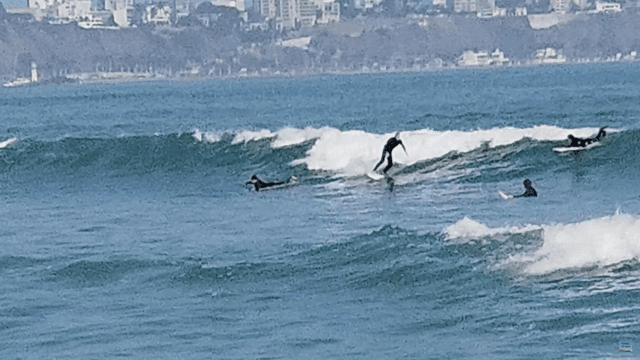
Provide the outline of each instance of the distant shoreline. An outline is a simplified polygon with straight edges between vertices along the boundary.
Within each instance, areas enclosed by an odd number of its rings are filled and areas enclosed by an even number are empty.
[[[399,70],[371,70],[367,71],[359,70],[347,71],[307,73],[254,74],[240,75],[236,74],[224,76],[195,76],[173,77],[160,77],[148,76],[113,78],[90,78],[86,80],[74,80],[57,82],[53,81],[45,81],[37,83],[32,83],[17,87],[25,87],[55,85],[71,85],[128,84],[162,82],[187,83],[194,82],[192,83],[221,81],[219,82],[262,79],[266,80],[271,79],[298,79],[333,76],[354,76],[371,75],[432,73],[456,71],[496,71],[510,69],[519,69],[545,67],[555,67],[578,66],[616,64],[632,64],[640,62],[640,60],[626,61],[609,61],[604,60],[584,62],[568,61],[562,64],[533,64],[529,63],[492,66],[446,66],[435,68],[405,69]]]
[[[640,62],[640,60],[626,61],[609,61],[604,60],[584,62],[568,61],[562,64],[517,64],[490,66],[446,66],[435,68],[431,68],[392,70],[372,70],[366,71],[360,70],[332,72],[332,71],[312,73],[249,74],[245,75],[208,76],[163,77],[145,76],[114,78],[90,78],[86,80],[80,80],[66,79],[66,81],[55,81],[50,80],[18,86],[14,88],[55,85],[110,85],[163,82],[186,83],[194,83],[220,81],[220,82],[265,79],[299,79],[332,76],[390,75],[395,74],[413,74],[447,72],[454,71],[496,71],[510,69],[522,69],[544,67],[555,67],[618,64],[631,64]]]

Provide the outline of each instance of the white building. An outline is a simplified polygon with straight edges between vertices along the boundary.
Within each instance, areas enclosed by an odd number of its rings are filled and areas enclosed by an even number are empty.
[[[132,15],[134,8],[133,0],[105,0],[105,10],[113,12],[114,21],[119,27],[124,28],[129,27]]]
[[[477,1],[475,0],[454,0],[454,10],[456,13],[465,12],[476,12],[477,10]]]
[[[488,18],[493,17],[494,13],[495,5],[495,0],[477,0],[477,16],[483,18]]]
[[[171,24],[171,14],[172,10],[170,6],[165,6],[161,8],[155,5],[148,5],[145,10],[144,21],[146,23],[158,25],[167,25]]]
[[[481,51],[477,53],[470,51],[465,51],[462,56],[458,58],[458,65],[465,67],[483,67],[487,66],[496,65],[500,66],[509,63],[509,59],[504,57],[504,53],[497,49],[489,55],[489,53],[485,51]]]
[[[60,4],[56,7],[55,16],[63,20],[73,21],[77,21],[86,20],[90,18],[93,11],[93,5],[91,0],[66,0],[64,3]]]
[[[550,48],[542,49],[536,51],[534,63],[539,64],[562,64],[566,62],[566,58],[562,55],[557,53],[556,49]]]
[[[355,0],[354,3],[354,7],[357,9],[364,9],[364,10],[373,8],[373,7],[382,3],[382,0]]]
[[[515,10],[515,16],[527,17],[527,8],[525,7],[516,7]]]
[[[565,13],[570,10],[571,5],[571,1],[569,0],[550,0],[550,5],[554,12],[561,13]]]
[[[319,24],[327,24],[335,22],[339,22],[340,14],[340,5],[334,0],[259,0],[259,8],[262,15],[270,19],[275,20],[276,28],[281,29],[294,29],[300,27],[310,27]]]
[[[226,7],[230,8],[234,8],[241,12],[245,12],[245,1],[243,0],[213,0],[212,3],[216,6]]]
[[[618,3],[614,3],[596,2],[596,13],[609,12],[621,12],[621,5]]]

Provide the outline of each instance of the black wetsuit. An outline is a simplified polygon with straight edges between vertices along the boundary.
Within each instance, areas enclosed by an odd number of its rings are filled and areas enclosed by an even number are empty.
[[[531,183],[526,183],[524,184],[525,188],[525,192],[523,194],[514,196],[514,198],[527,197],[537,197],[537,193],[535,189],[532,187]]]
[[[567,136],[571,142],[572,143],[568,146],[571,147],[584,147],[590,144],[600,141],[602,137],[606,136],[605,127],[601,128],[596,136],[592,138],[588,138],[584,139],[580,138],[577,138],[572,135]]]
[[[389,139],[383,148],[383,152],[382,157],[379,163],[374,167],[374,171],[384,162],[386,155],[387,157],[388,164],[382,171],[386,174],[389,169],[393,166],[392,156],[392,152],[395,147],[402,144],[402,141],[397,139],[398,138],[394,137]]]
[[[246,183],[247,185],[252,184],[254,185],[256,191],[260,191],[261,189],[271,187],[273,186],[285,184],[287,182],[265,182],[261,180],[256,176],[254,176],[256,175],[252,176],[252,180]]]

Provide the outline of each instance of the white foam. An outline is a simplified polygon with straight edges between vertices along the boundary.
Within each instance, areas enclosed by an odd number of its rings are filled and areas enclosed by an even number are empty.
[[[13,137],[15,138],[11,138],[2,142],[0,142],[0,149],[7,149],[15,147],[18,144],[19,140],[17,137]]]
[[[208,132],[202,133],[199,129],[195,129],[193,135],[192,135],[195,140],[199,142],[210,143],[215,143],[220,141],[222,137],[222,135],[218,133],[212,133]]]
[[[623,261],[640,258],[640,218],[631,215],[616,213],[614,216],[591,220],[575,224],[551,226],[544,227],[543,238],[544,244],[531,258],[532,262],[526,267],[526,272],[533,274],[543,274],[562,269],[579,268],[590,266],[604,266],[619,263]]]
[[[321,137],[325,133],[336,129],[326,128],[317,129],[315,128],[295,129],[297,128],[286,127],[274,133],[268,130],[254,131],[244,131],[237,134],[233,139],[232,144],[246,143],[250,141],[258,141],[263,139],[272,138],[274,139],[270,146],[273,148],[278,148],[300,144],[309,140]]]
[[[465,216],[463,219],[448,227],[443,230],[446,235],[448,240],[458,243],[463,243],[489,236],[493,236],[499,234],[515,234],[528,232],[541,229],[541,226],[529,225],[522,227],[512,227],[490,228],[483,224]]]
[[[258,141],[267,138],[273,138],[277,136],[277,135],[268,130],[262,130],[258,132],[252,131],[244,131],[235,135],[234,139],[232,140],[232,144],[246,143],[250,141]]]
[[[547,274],[562,269],[576,269],[595,266],[601,267],[620,263],[624,261],[640,259],[640,217],[624,214],[617,212],[615,215],[573,224],[561,225],[529,225],[522,227],[512,227],[490,228],[481,223],[466,217],[443,230],[448,240],[454,243],[466,243],[489,236],[524,233],[541,229],[543,245],[531,254],[513,254],[507,262],[521,264],[525,272],[531,275]]]

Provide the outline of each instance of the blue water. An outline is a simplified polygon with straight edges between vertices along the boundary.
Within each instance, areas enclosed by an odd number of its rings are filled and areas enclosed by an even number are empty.
[[[160,82],[135,84],[43,86],[0,90],[0,143],[12,140],[0,153],[0,359],[406,359],[619,358],[639,353],[619,353],[620,340],[640,341],[640,189],[640,66],[634,63],[470,71],[185,83]],[[379,159],[383,144],[398,130],[408,151],[395,150],[394,188],[365,176]],[[552,149],[566,145],[566,135],[593,136],[602,125],[609,127],[601,146],[579,153],[556,153]],[[274,181],[297,176],[298,185],[258,193],[245,184],[254,173]],[[525,177],[532,180],[539,198],[503,200],[498,193],[519,194]]]

